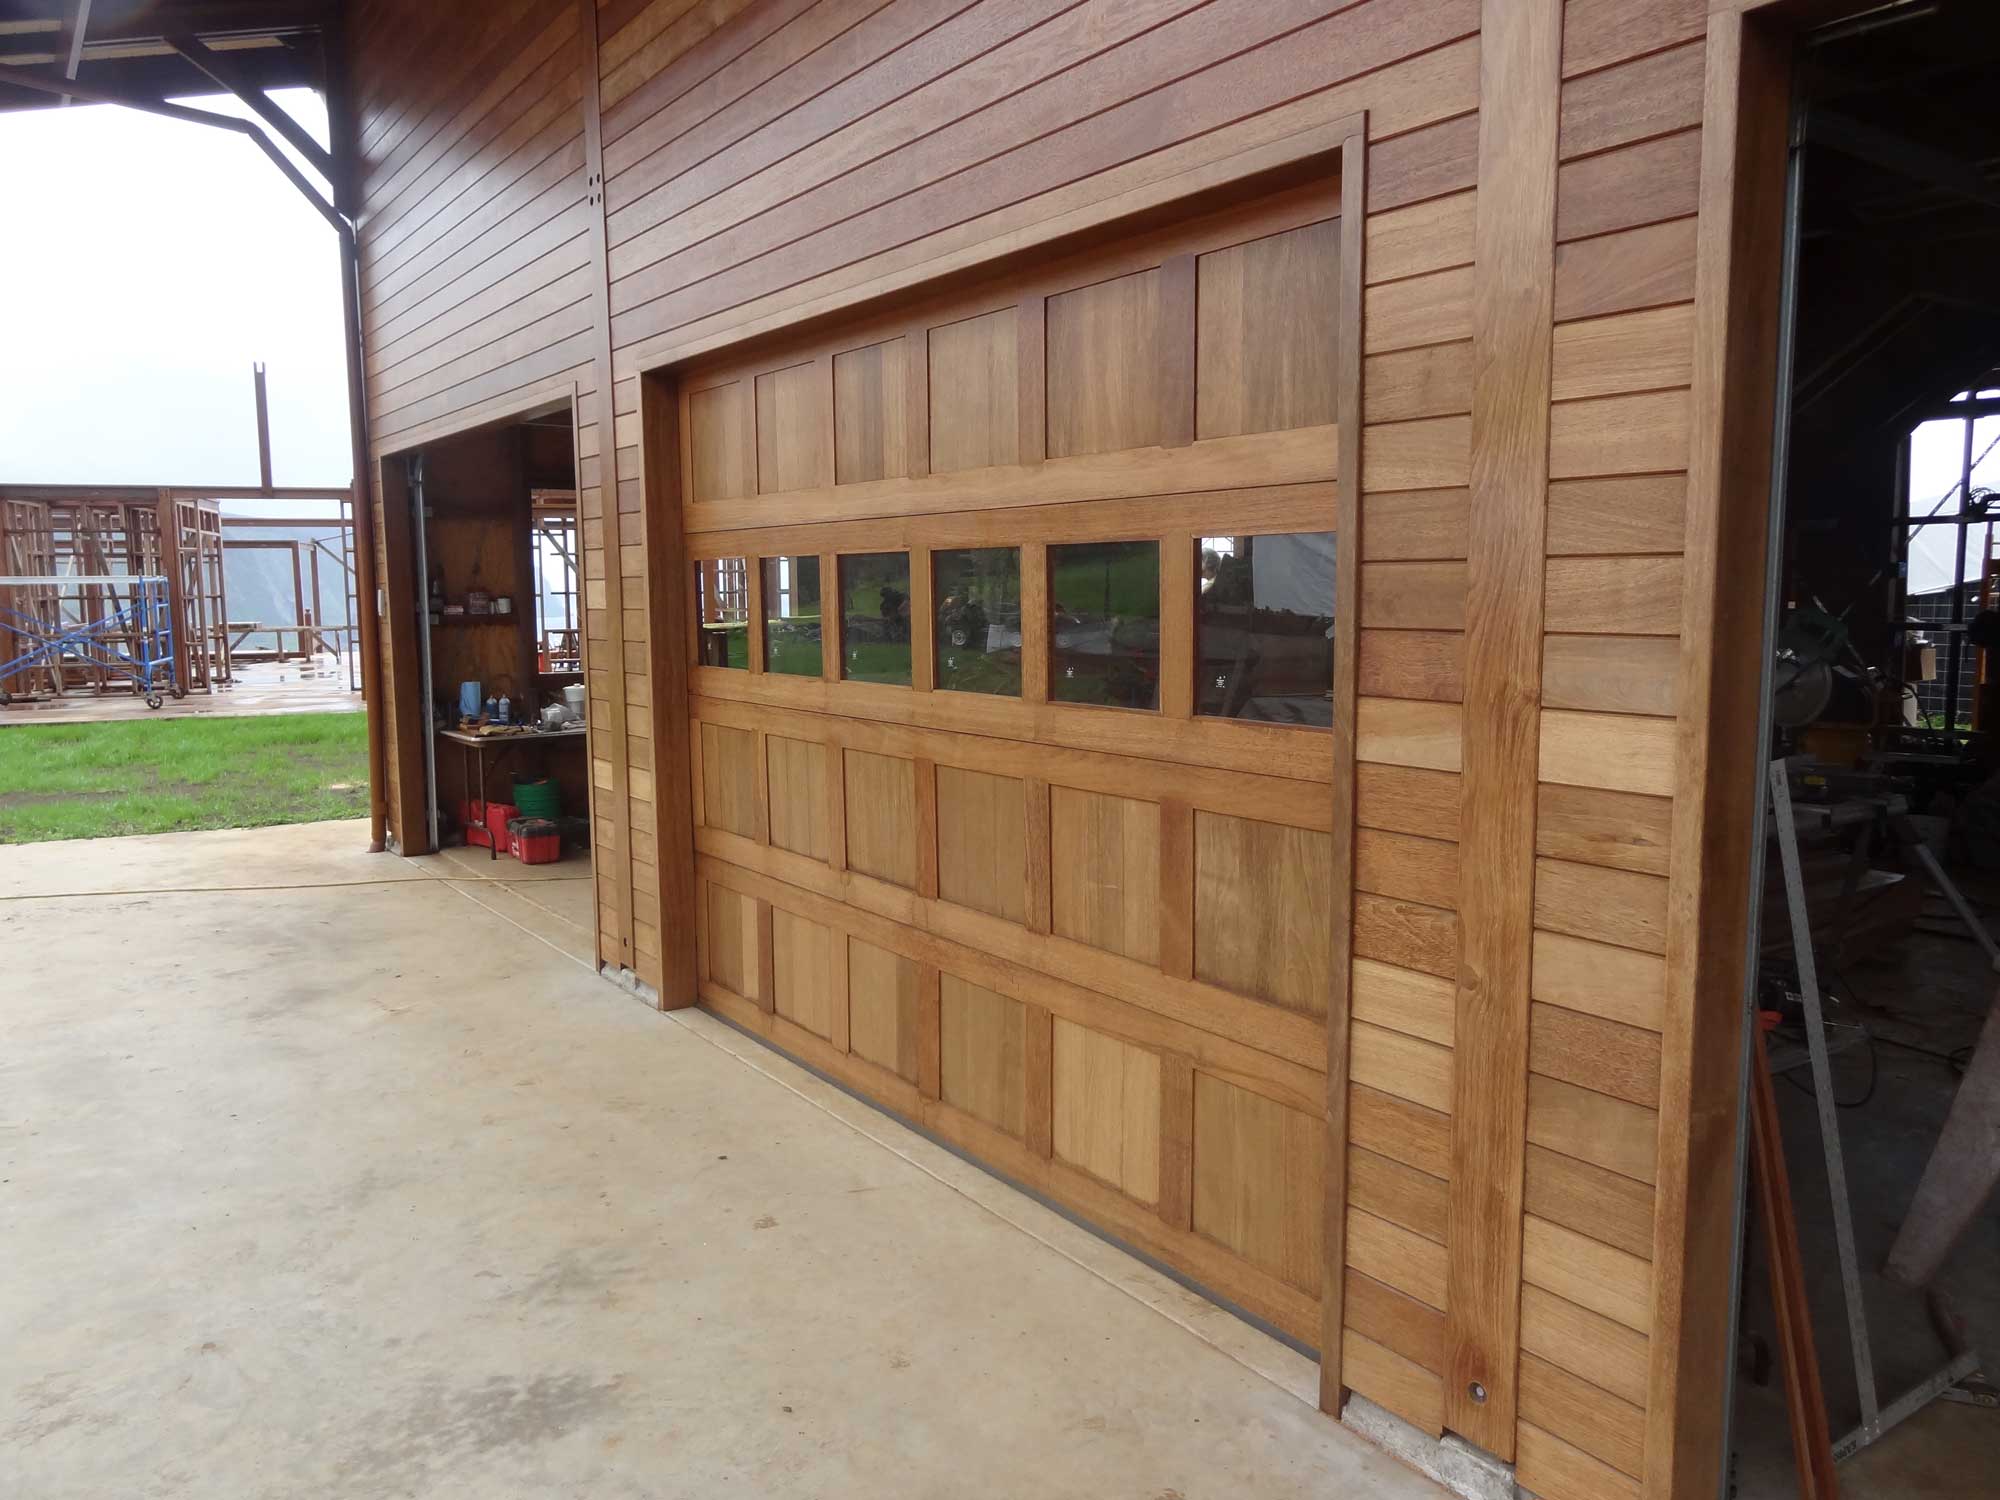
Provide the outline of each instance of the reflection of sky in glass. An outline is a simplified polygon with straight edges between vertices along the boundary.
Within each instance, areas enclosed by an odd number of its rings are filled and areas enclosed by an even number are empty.
[[[1959,514],[1964,499],[1958,487],[1964,455],[1964,422],[1957,420],[1936,420],[1922,424],[1912,431],[1910,450],[1910,506],[1912,516]],[[1908,593],[1921,594],[1946,588],[1953,578],[1957,528],[1934,526],[1910,528]],[[1985,487],[2000,489],[2000,417],[1985,417],[1973,421],[1973,490]],[[1988,528],[1974,527],[1967,536],[1966,580],[1980,577]]]
[[[766,615],[772,618],[787,619],[809,615],[818,617],[817,556],[806,559],[780,556],[766,560]],[[799,567],[802,561],[810,562],[810,568]]]

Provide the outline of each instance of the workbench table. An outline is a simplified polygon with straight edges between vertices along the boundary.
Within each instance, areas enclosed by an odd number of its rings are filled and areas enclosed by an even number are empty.
[[[586,726],[580,722],[556,730],[529,729],[507,734],[480,734],[453,728],[437,730],[438,738],[460,746],[467,788],[477,786],[476,801],[483,810],[487,802],[486,781],[489,762],[499,761],[516,749],[531,745],[544,750],[556,743],[582,740],[586,734]],[[489,860],[498,860],[497,844],[489,841]]]

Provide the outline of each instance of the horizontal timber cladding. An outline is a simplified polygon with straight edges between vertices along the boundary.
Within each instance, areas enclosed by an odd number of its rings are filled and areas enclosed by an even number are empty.
[[[1330,775],[1334,626],[1341,513],[1342,182],[1325,166],[1316,179],[1155,229],[1108,231],[1092,246],[790,338],[703,358],[648,386],[678,414],[680,511],[700,595],[686,628],[703,1001],[1196,1277],[1302,1342],[1318,1347],[1327,1259],[1328,1073],[1340,802]],[[1227,617],[1224,596],[1313,626],[1290,686],[1245,717],[1213,711],[1242,664],[1203,632]],[[1435,899],[1454,876],[1449,843],[1384,832],[1363,860],[1388,892]],[[1368,1213],[1342,1224],[1375,1269],[1409,1230]],[[1263,593],[1290,566],[1291,596]],[[967,582],[971,557],[998,586]]]
[[[401,848],[422,849],[422,731],[402,720],[416,718],[416,642],[406,623],[420,580],[411,572],[409,504],[401,456],[427,443],[533,410],[576,409],[581,509],[593,542],[591,594],[603,595],[597,361],[590,343],[595,310],[603,301],[603,270],[592,265],[589,232],[594,210],[584,168],[594,39],[575,0],[508,0],[427,5],[387,0],[353,9],[345,28],[352,102],[364,375],[371,445],[379,464],[378,514],[391,626],[383,631],[385,697],[400,710],[389,714],[388,799]],[[604,954],[658,983],[658,933],[630,924],[621,895],[627,884],[658,881],[650,853],[650,807],[635,795],[630,810],[613,815],[609,756],[628,762],[618,784],[637,792],[652,773],[648,740],[610,734],[611,707],[600,692],[592,702],[594,807]],[[602,603],[591,614],[592,685],[605,680]]]
[[[504,412],[522,393],[567,376],[590,386],[592,311],[588,227],[592,209],[584,175],[584,80],[592,39],[580,33],[575,0],[510,0],[498,5],[378,6],[358,13],[348,27],[360,97],[358,114],[361,281],[371,439],[378,451],[395,452]],[[443,52],[413,52],[413,29],[450,35]]]
[[[1721,505],[1756,470],[1756,412],[1738,412],[1767,304],[1750,297],[1738,120],[1754,78],[1740,6],[1697,0],[703,0],[373,0],[353,20],[368,399],[381,455],[561,398],[576,401],[603,956],[661,985],[694,929],[700,1000],[1325,1351],[1329,1411],[1354,1390],[1431,1433],[1449,1428],[1514,1461],[1523,1487],[1551,1498],[1708,1494],[1726,1312],[1713,1235],[1733,1087],[1725,1079],[1729,961],[1721,766],[1731,692],[1710,648],[1752,528]],[[1334,532],[1332,730],[1209,713],[1231,682],[1199,638],[1200,607],[1241,541]],[[967,624],[968,582],[1002,553],[1016,569],[992,616]],[[1010,660],[996,687],[937,646],[984,632]],[[1078,558],[1105,572],[1088,619]]]
[[[1565,31],[1557,201],[1539,735],[1528,1050],[1517,1471],[1521,1484],[1549,1497],[1665,1493],[1669,1470],[1648,1449],[1656,1194],[1663,1151],[1662,1098],[1668,843],[1676,787],[1687,480],[1694,438],[1689,415],[1695,360],[1694,280],[1705,18],[1696,6],[1611,7],[1602,0],[1571,0]]]

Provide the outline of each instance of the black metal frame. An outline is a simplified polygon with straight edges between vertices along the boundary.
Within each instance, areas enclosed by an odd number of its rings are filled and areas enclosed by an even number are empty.
[[[1918,625],[1910,615],[1907,559],[1909,534],[1918,527],[1952,526],[1956,528],[1955,565],[1950,587],[1951,611],[1949,620],[1924,622],[1931,631],[1942,630],[1947,639],[1943,732],[1954,735],[1973,732],[1975,725],[1958,723],[1958,703],[1964,664],[1966,609],[1965,570],[1971,529],[2000,523],[2000,511],[1991,514],[1969,511],[1972,472],[1985,453],[1975,456],[1973,449],[1975,425],[1980,418],[2000,415],[2000,401],[1968,394],[1966,401],[1949,403],[1923,415],[1916,425],[1942,420],[1958,420],[1963,428],[1959,481],[1923,517],[1912,514],[1912,497],[1908,483],[1910,444],[1907,437],[1898,446],[1896,553],[1901,578],[1897,602],[1899,628],[1906,630]],[[1945,515],[1935,514],[1955,494],[1959,500],[1955,512]]]

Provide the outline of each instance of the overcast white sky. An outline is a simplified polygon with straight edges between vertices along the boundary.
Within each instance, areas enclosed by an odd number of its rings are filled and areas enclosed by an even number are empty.
[[[233,133],[108,106],[73,106],[0,115],[0,285],[8,288],[8,333],[0,345],[0,481],[206,484],[256,484],[258,475],[251,365],[267,363],[275,481],[295,485],[346,485],[351,475],[335,232],[252,143]],[[325,108],[310,90],[287,90],[275,97],[319,139],[325,140]],[[220,113],[246,113],[226,97],[184,101]]]

